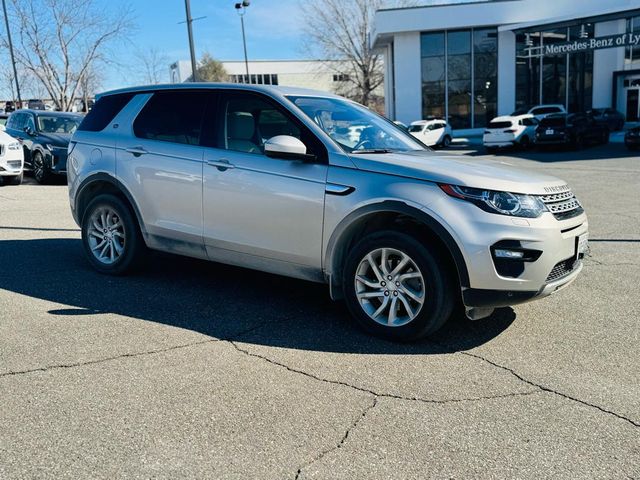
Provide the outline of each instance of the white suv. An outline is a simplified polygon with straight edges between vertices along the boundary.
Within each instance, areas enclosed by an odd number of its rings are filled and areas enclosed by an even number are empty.
[[[23,179],[24,157],[23,148],[17,140],[0,129],[0,177],[5,185],[20,185]]]
[[[513,147],[528,148],[533,144],[535,137],[535,130],[539,122],[533,115],[528,114],[524,115],[495,117],[489,124],[485,130],[483,136],[483,144],[488,151],[492,151],[498,148]]]
[[[426,145],[432,147],[449,147],[452,140],[452,130],[448,123],[442,119],[431,119],[429,120],[421,120],[412,122],[408,129],[409,132],[416,138]]]
[[[406,131],[360,105],[340,97],[316,91],[257,85],[186,84],[125,89],[102,95],[73,136],[68,157],[69,198],[74,219],[81,226],[83,246],[90,263],[100,272],[123,275],[138,263],[146,247],[329,284],[331,297],[343,298],[357,322],[368,331],[391,339],[410,340],[434,332],[449,318],[456,304],[461,302],[472,320],[489,315],[496,307],[516,304],[551,294],[573,281],[580,272],[587,243],[588,222],[584,211],[564,181],[536,172],[526,172],[482,160],[440,155],[426,149]]]

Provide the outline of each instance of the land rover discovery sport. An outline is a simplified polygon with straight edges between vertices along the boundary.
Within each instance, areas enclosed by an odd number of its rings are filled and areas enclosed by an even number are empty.
[[[400,127],[356,103],[334,95],[315,91],[258,85],[192,84],[124,89],[102,94],[73,136],[68,153],[68,182],[71,210],[82,231],[82,242],[89,262],[100,272],[117,275],[130,271],[148,248],[231,264],[328,284],[332,299],[344,299],[355,320],[369,332],[397,340],[411,340],[435,332],[450,317],[457,301],[463,304],[470,319],[486,317],[496,307],[512,305],[548,295],[571,283],[581,271],[589,227],[582,207],[564,181],[538,173],[521,171],[500,163],[434,153]]]

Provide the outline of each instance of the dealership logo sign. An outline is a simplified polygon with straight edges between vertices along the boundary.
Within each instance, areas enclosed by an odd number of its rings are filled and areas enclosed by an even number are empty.
[[[599,49],[633,46],[640,45],[640,34],[636,33],[626,33],[622,34],[586,39],[580,39],[573,41],[558,43],[554,43],[542,46],[530,47],[524,50],[529,51],[529,56],[536,57],[547,55],[553,55],[584,52]]]

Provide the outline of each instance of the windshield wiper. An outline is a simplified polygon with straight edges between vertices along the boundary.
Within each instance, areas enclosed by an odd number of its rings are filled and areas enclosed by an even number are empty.
[[[376,154],[387,153],[391,153],[395,150],[379,148],[374,148],[376,149],[364,149],[354,150],[350,153],[355,154]]]

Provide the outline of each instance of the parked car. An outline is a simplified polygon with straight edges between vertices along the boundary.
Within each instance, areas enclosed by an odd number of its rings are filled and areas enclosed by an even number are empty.
[[[7,122],[9,116],[7,113],[4,113],[0,114],[0,130],[5,130],[5,126]]]
[[[2,130],[0,130],[0,177],[5,185],[18,185],[22,183],[24,162],[24,157],[22,148],[17,140]]]
[[[625,120],[625,116],[621,113],[614,109],[608,108],[597,108],[590,110],[587,114],[592,116],[596,122],[606,124],[610,131],[618,131],[624,129]]]
[[[16,110],[16,104],[12,101],[7,101],[5,104],[5,109],[4,109],[6,113],[10,113]]]
[[[18,139],[23,146],[25,163],[26,167],[33,171],[34,177],[38,183],[47,183],[53,175],[65,175],[67,167],[67,148],[71,137],[82,120],[83,116],[75,114],[59,112],[51,112],[43,110],[25,110],[12,113],[6,125],[6,132]]]
[[[411,135],[412,135],[426,145],[432,147],[449,147],[452,140],[452,130],[449,124],[444,119],[429,119],[427,120],[421,120],[412,122],[408,129]]]
[[[527,113],[533,115],[539,121],[549,115],[554,114],[563,113],[567,113],[564,105],[558,104],[551,104],[547,105],[539,105],[531,108]]]
[[[30,99],[29,101],[28,99],[28,104],[27,108],[33,110],[47,110],[43,101],[39,99]]]
[[[526,172],[490,161],[438,155],[402,129],[368,109],[336,95],[304,89],[238,84],[178,84],[125,89],[101,95],[74,135],[70,145],[68,179],[71,212],[81,229],[83,249],[90,264],[100,272],[119,276],[135,268],[147,247],[329,284],[332,299],[343,298],[356,321],[369,332],[397,340],[411,340],[436,331],[447,321],[458,301],[463,303],[468,316],[475,319],[489,315],[495,307],[515,304],[549,295],[573,281],[582,269],[581,260],[587,247],[588,220],[581,206],[565,182],[536,171]],[[365,126],[356,144],[332,137],[335,122]]]
[[[536,145],[541,146],[553,145],[570,146],[574,148],[579,149],[589,144],[606,144],[609,140],[609,130],[607,126],[594,121],[593,117],[583,114],[552,114],[541,120],[536,130]]]
[[[484,131],[483,140],[483,144],[488,151],[492,151],[499,148],[518,147],[525,149],[531,147],[535,139],[535,130],[539,122],[533,115],[527,114],[516,116],[506,116],[498,117],[492,120]]]
[[[624,140],[626,145],[629,150],[637,150],[640,146],[640,126],[636,126],[636,127],[629,129],[625,134]]]

